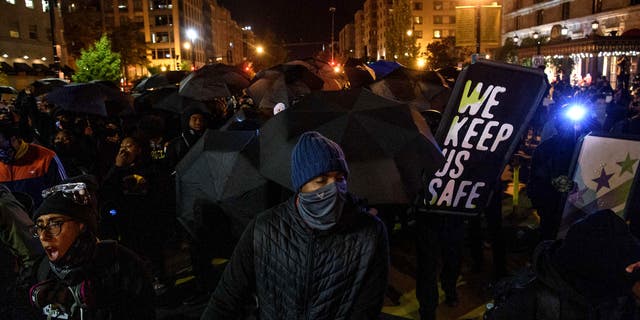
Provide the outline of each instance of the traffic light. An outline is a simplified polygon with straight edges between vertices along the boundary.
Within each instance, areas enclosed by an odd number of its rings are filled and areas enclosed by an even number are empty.
[[[181,63],[178,61],[177,60],[175,68],[177,71],[181,70]]]

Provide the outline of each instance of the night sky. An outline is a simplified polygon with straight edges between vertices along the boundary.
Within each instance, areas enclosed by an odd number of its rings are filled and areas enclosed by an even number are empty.
[[[348,22],[352,22],[355,12],[362,7],[364,0],[218,0],[218,3],[229,9],[234,19],[241,25],[251,25],[254,31],[260,38],[266,30],[270,30],[279,38],[288,43],[297,42],[329,42],[331,37],[331,16],[329,12],[329,7],[336,6],[335,21],[335,38],[337,42],[340,29]]]

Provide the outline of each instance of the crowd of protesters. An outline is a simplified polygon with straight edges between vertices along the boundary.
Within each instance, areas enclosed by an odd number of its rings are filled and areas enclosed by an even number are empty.
[[[136,105],[137,112],[125,112],[106,118],[69,112],[47,103],[46,97],[34,97],[23,90],[15,100],[0,106],[0,231],[3,247],[0,280],[8,284],[1,293],[0,313],[11,319],[55,318],[102,319],[154,319],[155,296],[171,277],[165,273],[163,245],[170,238],[186,235],[176,220],[175,167],[208,128],[258,129],[265,116],[247,98],[212,101],[206,108],[188,108],[180,115]],[[257,314],[260,319],[376,319],[382,309],[389,268],[388,233],[384,223],[347,191],[348,164],[340,146],[314,131],[302,135],[291,155],[291,177],[295,194],[248,224],[201,318],[206,319],[237,319],[240,315]],[[586,132],[608,132],[640,135],[640,93],[624,86],[613,90],[606,78],[597,78],[593,84],[574,87],[561,80],[553,82],[547,98],[538,109],[520,151],[530,157],[527,192],[540,217],[541,242],[533,257],[534,268],[524,283],[510,284],[521,289],[503,291],[485,317],[493,319],[512,319],[517,316],[530,319],[637,319],[640,315],[633,295],[640,292],[633,263],[640,260],[640,247],[631,228],[611,211],[601,211],[574,224],[564,240],[555,240],[560,222],[561,199],[569,190],[569,167],[577,139]],[[436,268],[440,253],[443,267],[439,276],[449,307],[458,306],[456,282],[459,275],[466,217],[430,215],[422,208],[413,208],[418,220],[418,257],[417,294],[422,319],[435,319],[438,301]],[[500,237],[501,198],[497,197],[485,214],[489,225],[497,278],[507,275]],[[563,110],[579,103],[588,109],[585,119],[566,121]],[[505,186],[501,184],[494,187],[501,194]]]

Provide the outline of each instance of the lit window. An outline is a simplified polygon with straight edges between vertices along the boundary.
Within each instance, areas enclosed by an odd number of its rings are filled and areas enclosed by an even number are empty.
[[[423,17],[421,16],[414,16],[413,19],[414,24],[418,24],[419,25],[423,23]]]
[[[41,1],[42,7],[42,11],[44,12],[48,12],[49,10],[49,1],[47,0],[43,0]]]
[[[20,38],[19,25],[20,24],[16,21],[12,23],[11,23],[9,27],[9,36],[12,38]]]
[[[433,9],[437,11],[443,10],[443,1],[434,1],[433,5]]]
[[[442,30],[438,30],[436,29],[433,34],[435,36],[433,37],[438,39],[442,37]]]
[[[414,34],[417,39],[422,39],[423,37],[423,31],[421,30],[418,30],[414,31]]]
[[[11,4],[15,4],[15,0],[6,0],[6,2]]]
[[[29,8],[33,9],[34,7],[34,5],[33,0],[25,0],[25,5],[28,9]]]

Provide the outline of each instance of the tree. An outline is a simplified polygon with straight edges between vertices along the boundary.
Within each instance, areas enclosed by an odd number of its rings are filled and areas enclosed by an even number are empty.
[[[73,1],[73,5],[74,10],[62,10],[64,29],[64,36],[68,51],[71,56],[77,59],[80,55],[82,49],[86,49],[91,44],[98,40],[102,34],[101,15],[97,5],[92,1]],[[63,7],[69,7],[72,2],[67,0],[61,1]]]
[[[92,80],[108,80],[118,82],[121,76],[121,63],[120,54],[111,51],[111,44],[106,35],[103,35],[95,44],[86,50],[81,50],[81,57],[76,61],[78,68],[76,74],[73,75],[73,81],[78,82],[88,82]]]
[[[510,36],[505,41],[504,45],[496,50],[495,56],[495,60],[503,61],[510,63],[518,63],[517,49],[517,45]]]
[[[464,47],[455,47],[455,37],[447,37],[440,40],[435,41],[427,45],[427,51],[426,55],[427,63],[427,69],[436,70],[448,67],[455,67],[460,62],[468,60],[472,53],[471,49]]]
[[[276,35],[272,31],[267,30],[263,39],[262,43],[264,43],[264,52],[261,54],[254,53],[255,56],[253,64],[254,70],[257,72],[263,69],[269,68],[287,61],[288,53],[287,49],[282,45],[283,41],[277,39]]]
[[[556,58],[552,57],[547,59],[547,63],[555,67],[557,74],[562,74],[562,78],[565,80],[568,80],[572,72],[575,62],[571,57],[565,56]]]
[[[112,45],[112,50],[120,54],[121,63],[124,67],[132,65],[139,65],[146,66],[149,62],[146,55],[147,48],[144,39],[144,35],[134,23],[129,20],[121,22],[120,26],[116,27],[108,34]]]
[[[0,72],[0,85],[9,85],[9,80],[7,75],[1,71]]]
[[[393,2],[388,19],[389,24],[385,34],[386,59],[392,59],[396,60],[402,64],[409,66],[414,59],[418,56],[419,48],[416,44],[416,38],[412,35],[412,17],[411,4],[409,0],[393,0]],[[408,31],[411,31],[410,35]]]

